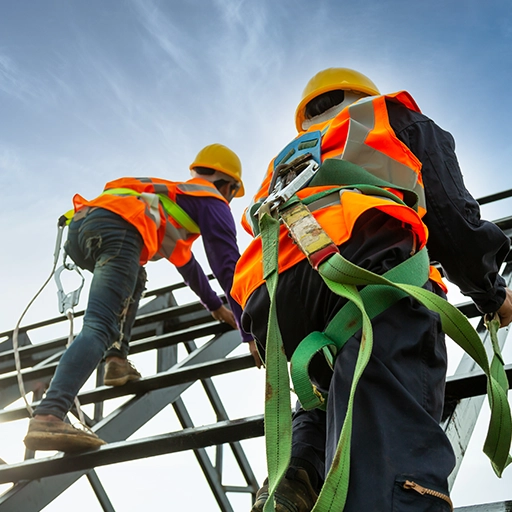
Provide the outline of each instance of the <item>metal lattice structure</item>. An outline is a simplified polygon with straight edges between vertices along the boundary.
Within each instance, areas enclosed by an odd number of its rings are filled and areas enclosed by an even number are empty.
[[[263,415],[236,420],[230,419],[212,379],[216,376],[253,368],[254,364],[251,355],[229,356],[242,343],[239,334],[226,325],[215,322],[199,303],[178,305],[174,293],[185,285],[178,284],[147,293],[148,302],[139,309],[131,341],[131,355],[150,351],[155,354],[157,374],[114,388],[102,386],[103,364],[96,371],[96,388],[78,394],[81,405],[92,404],[94,413],[86,421],[107,444],[97,451],[74,455],[60,455],[37,459],[28,451],[23,462],[7,465],[0,460],[0,484],[12,482],[13,486],[0,497],[0,512],[21,511],[38,512],[85,474],[103,511],[111,512],[115,510],[95,470],[99,466],[188,450],[193,451],[221,512],[235,512],[230,499],[231,493],[246,493],[254,497],[259,486],[241,444],[241,440],[263,436]],[[486,389],[485,376],[468,357],[464,356],[455,374],[447,380],[445,413],[443,425],[456,451],[457,466],[450,479],[453,484],[476,423]],[[21,327],[19,339],[23,378],[27,392],[33,393],[34,404],[40,399],[51,378],[67,342],[66,337],[33,344],[29,335],[39,329],[66,321],[65,316]],[[8,407],[20,398],[14,363],[12,339],[13,331],[0,334],[0,375],[0,423],[28,417],[27,409]],[[182,395],[197,380],[201,383],[216,418],[216,424],[195,427]],[[170,404],[171,404],[183,430],[137,440],[127,439]],[[245,481],[245,486],[227,486],[223,473],[223,452],[227,447],[232,451],[237,466]],[[512,501],[457,509],[461,511],[490,512],[512,511]],[[108,415],[104,415],[104,402],[118,397],[129,397],[124,403]],[[512,216],[495,222],[508,236],[512,237]],[[477,310],[470,302],[458,306],[470,319],[480,316]],[[501,274],[512,287],[512,260],[510,255]],[[512,190],[479,200],[481,204],[512,196]],[[485,328],[481,321],[476,328],[484,342],[488,342]],[[500,329],[500,343],[505,344],[508,329]],[[188,355],[180,360],[178,356],[178,346],[184,347]],[[206,447],[216,446],[214,459],[207,453]],[[508,378],[512,383],[512,364],[506,366]]]

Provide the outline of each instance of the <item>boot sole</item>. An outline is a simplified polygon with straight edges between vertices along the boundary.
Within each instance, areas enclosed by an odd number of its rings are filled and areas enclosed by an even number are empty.
[[[104,380],[104,385],[107,386],[111,386],[115,387],[124,385],[129,381],[135,381],[140,380],[140,377],[135,376],[131,375],[127,375],[125,376],[117,378],[105,379]]]
[[[107,443],[100,439],[85,435],[68,434],[62,433],[38,432],[28,433],[24,440],[24,444],[29,450],[36,451],[59,451],[69,453],[81,452],[99,449],[103,445]]]

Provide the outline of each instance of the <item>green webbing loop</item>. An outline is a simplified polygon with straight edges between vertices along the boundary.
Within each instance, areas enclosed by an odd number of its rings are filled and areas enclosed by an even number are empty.
[[[337,185],[344,186],[356,183],[374,186],[374,187],[389,188],[402,192],[404,196],[404,202],[410,207],[417,211],[419,202],[418,194],[412,190],[395,185],[372,174],[364,168],[345,160],[332,158],[327,160],[326,158],[307,187],[330,185],[330,186]]]
[[[260,217],[260,228],[265,235],[262,240],[263,246],[263,269],[270,300],[266,347],[266,361],[272,361],[266,370],[265,411],[265,433],[269,488],[269,497],[264,508],[264,512],[274,512],[274,494],[277,486],[286,473],[291,455],[291,401],[289,389],[289,380],[287,363],[277,319],[276,301],[275,301],[278,279],[278,259],[279,221],[271,216],[268,208],[263,207]]]
[[[367,326],[367,314],[364,310],[364,304],[354,286],[377,285],[386,285],[405,292],[415,298],[428,308],[440,315],[443,331],[471,356],[483,370],[488,378],[487,390],[491,411],[491,419],[488,433],[484,447],[484,452],[490,459],[494,470],[499,477],[512,459],[509,454],[511,440],[512,424],[507,396],[508,384],[497,342],[493,342],[493,359],[490,367],[484,346],[480,338],[465,316],[455,307],[435,294],[415,285],[394,283],[386,278],[363,269],[351,263],[337,253],[319,267],[319,273],[332,291],[353,301],[361,312],[363,321],[362,340],[359,352],[346,415],[334,461],[313,512],[339,511],[341,505],[345,503],[348,486],[350,454],[350,439],[353,399],[359,377],[366,366],[371,348],[371,325]]]
[[[188,231],[192,233],[199,234],[200,230],[196,223],[192,220],[186,212],[167,196],[164,194],[156,194],[158,198],[167,214],[177,221],[178,223]],[[141,196],[142,194],[130,188],[112,188],[104,191],[102,194],[119,195]]]
[[[389,294],[393,289],[387,300],[395,301],[405,294],[411,295],[425,306],[440,315],[443,331],[468,353],[482,369],[487,376],[487,392],[491,410],[491,417],[488,434],[484,446],[484,451],[491,461],[494,470],[499,477],[512,459],[509,454],[511,442],[512,422],[507,398],[508,382],[503,366],[501,354],[497,342],[493,341],[493,357],[490,367],[486,352],[480,337],[463,314],[446,300],[416,285],[395,282],[354,265],[340,255],[336,254],[319,266],[319,273],[333,292],[348,299],[359,311],[362,325],[362,337],[349,398],[347,411],[334,460],[313,512],[338,512],[343,510],[348,490],[353,401],[358,382],[369,360],[373,344],[373,337],[370,318],[366,310],[366,305],[356,287],[371,285],[368,289],[368,306],[376,299],[376,295]],[[284,378],[283,373],[286,369],[286,359],[278,329],[274,300],[278,277],[265,272],[271,303],[271,314],[269,318],[267,347],[272,349],[267,355],[267,388],[265,422],[279,427],[279,421],[273,415],[280,415],[282,421],[291,424],[287,370]],[[269,498],[264,510],[270,512],[274,509],[273,494],[280,480],[286,471],[285,463],[289,458],[290,449],[282,445],[291,443],[290,434],[286,432],[280,437],[279,428],[272,427],[272,438],[267,439],[267,455],[269,470]],[[277,252],[278,220],[272,219],[272,235],[268,230],[271,224],[264,219],[270,215],[265,214],[260,222],[264,252],[264,266],[276,272],[277,264]],[[277,404],[271,407],[269,403],[277,394]],[[276,393],[277,378],[282,383]],[[385,299],[378,309],[387,303]],[[275,258],[274,263],[270,263],[270,258]],[[286,403],[284,394],[288,395]]]
[[[321,395],[312,385],[309,378],[308,369],[311,360],[318,351],[328,347],[335,358],[348,339],[361,329],[362,323],[357,306],[349,301],[333,318],[323,333],[315,332],[308,335],[296,348],[291,359],[291,375],[293,383],[293,388],[303,408],[307,410],[318,407],[324,410],[326,397]],[[411,284],[421,286],[425,284],[429,276],[429,259],[426,249],[422,249],[412,257],[386,272],[383,276],[394,282]],[[409,294],[398,289],[380,285],[362,288],[360,294],[369,317],[372,319]]]

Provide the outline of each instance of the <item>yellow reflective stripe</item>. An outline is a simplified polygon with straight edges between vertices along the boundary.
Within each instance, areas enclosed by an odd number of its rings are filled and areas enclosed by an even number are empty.
[[[195,234],[199,234],[200,230],[196,223],[194,222],[186,212],[167,196],[163,194],[157,194],[165,211],[169,215],[188,231]],[[114,188],[103,191],[103,194],[122,195],[141,196],[141,193],[128,188]]]
[[[164,210],[182,226],[188,231],[195,234],[201,233],[199,227],[181,207],[167,196],[162,194],[158,194]]]
[[[66,219],[65,225],[69,225],[75,213],[75,211],[73,208],[62,215],[62,217],[65,217]]]
[[[101,195],[109,194],[112,195],[127,195],[138,196],[142,195],[138,192],[132,189],[126,188],[115,188],[111,189],[108,189],[104,191]]]

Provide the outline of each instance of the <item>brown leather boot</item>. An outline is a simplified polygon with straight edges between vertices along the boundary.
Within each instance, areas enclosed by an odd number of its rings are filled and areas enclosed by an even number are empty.
[[[24,439],[24,443],[29,450],[38,451],[54,450],[69,453],[74,453],[95,450],[106,443],[91,431],[82,430],[62,421],[47,421],[34,419],[30,420],[27,434]]]
[[[134,366],[128,359],[124,359],[119,362],[115,360],[108,361],[105,365],[104,381],[104,385],[109,386],[121,386],[130,381],[140,380],[141,375]]]

